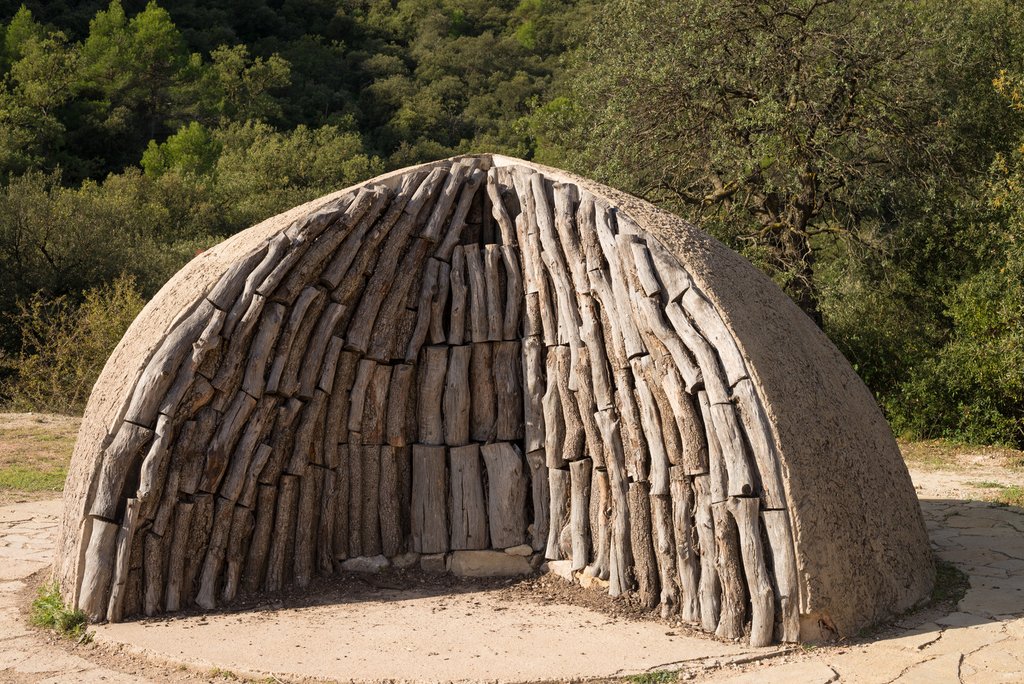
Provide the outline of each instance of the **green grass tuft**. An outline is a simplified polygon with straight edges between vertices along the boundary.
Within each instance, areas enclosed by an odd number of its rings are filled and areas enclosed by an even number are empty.
[[[40,587],[37,598],[33,601],[31,609],[31,622],[38,626],[55,630],[58,633],[69,638],[79,639],[84,635],[87,624],[86,614],[80,610],[71,610],[64,604],[56,584],[52,583]]]
[[[632,684],[664,684],[673,683],[678,681],[678,672],[665,670],[656,671],[629,676],[626,680]]]
[[[956,604],[963,598],[970,586],[969,579],[967,575],[950,562],[936,559],[936,580],[931,599],[932,604],[952,603]]]
[[[52,491],[57,492],[62,491],[66,477],[66,467],[32,469],[17,465],[6,467],[0,467],[0,490],[6,489],[35,492],[40,491]]]
[[[1004,486],[996,497],[995,502],[1001,505],[1012,506],[1024,508],[1024,487],[1018,485]]]

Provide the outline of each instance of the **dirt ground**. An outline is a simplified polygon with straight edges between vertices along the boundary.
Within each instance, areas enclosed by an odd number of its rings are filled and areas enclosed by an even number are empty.
[[[483,581],[398,572],[324,580],[304,592],[253,597],[222,612],[91,627],[92,643],[76,643],[27,625],[27,610],[37,586],[45,582],[59,507],[53,493],[0,491],[0,551],[0,682],[81,681],[85,682],[362,681],[448,681],[815,682],[1024,682],[1024,510],[991,502],[1024,487],[1024,454],[1002,449],[960,447],[938,442],[917,442],[902,445],[938,557],[968,576],[967,595],[947,598],[856,639],[819,647],[789,645],[761,650],[709,638],[677,622],[663,620],[595,590],[587,590],[550,575],[520,580]],[[50,426],[66,435],[74,419],[55,419],[52,423],[0,414],[0,459],[0,465],[30,461],[31,435]],[[21,447],[13,447],[7,435],[26,435]]]

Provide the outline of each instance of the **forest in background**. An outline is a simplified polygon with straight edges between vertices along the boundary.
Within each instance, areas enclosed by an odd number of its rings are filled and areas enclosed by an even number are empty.
[[[697,223],[771,275],[832,338],[872,389],[898,434],[1024,446],[1024,9],[1006,0],[895,0],[519,0],[479,3],[462,0],[250,0],[220,5],[184,0],[114,2],[0,2],[0,404],[21,410],[80,411],[106,356],[145,301],[191,257],[227,236],[296,204],[391,169],[465,152],[501,152],[566,168],[636,194]]]

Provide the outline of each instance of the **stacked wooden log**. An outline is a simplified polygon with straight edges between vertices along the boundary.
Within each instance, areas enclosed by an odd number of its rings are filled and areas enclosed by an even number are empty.
[[[753,378],[724,319],[671,253],[609,201],[525,166],[496,164],[490,157],[469,157],[424,168],[349,191],[256,246],[175,321],[140,372],[107,439],[89,499],[78,604],[94,620],[218,605],[245,593],[305,584],[340,571],[348,558],[524,548],[602,585],[614,596],[634,592],[645,605],[731,639],[748,634],[753,645],[798,639],[800,610],[792,536],[774,439]]]

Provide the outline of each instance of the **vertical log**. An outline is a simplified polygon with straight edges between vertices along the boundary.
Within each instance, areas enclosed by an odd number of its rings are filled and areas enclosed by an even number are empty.
[[[445,447],[439,446],[415,444],[412,450],[412,476],[411,531],[412,551],[419,553],[445,553],[448,549],[447,496],[445,470]]]
[[[571,570],[576,571],[581,571],[585,569],[589,560],[589,552],[591,545],[590,510],[592,459],[582,459],[570,463],[571,499],[571,507],[570,518],[572,541],[572,561]]]
[[[451,266],[447,263],[441,262],[437,278],[437,291],[431,303],[430,322],[430,340],[432,344],[444,344],[447,340],[447,334],[445,330],[445,310],[447,305],[451,283]]]
[[[517,341],[496,342],[493,348],[493,370],[494,390],[497,404],[496,437],[497,441],[516,441],[524,438],[523,416],[524,410],[522,387],[523,370],[522,372],[520,343]]]
[[[654,546],[658,569],[661,589],[660,599],[662,617],[667,618],[679,611],[680,605],[679,577],[676,561],[676,542],[673,527],[672,501],[668,495],[663,496],[651,495],[651,505],[654,534]]]
[[[712,503],[716,547],[716,562],[722,589],[721,609],[718,626],[715,633],[720,638],[737,639],[743,636],[746,596],[740,565],[739,538],[736,523],[729,511],[729,501]]]
[[[546,385],[545,377],[544,350],[539,337],[524,337],[522,344],[522,364],[524,393],[523,398],[523,406],[525,445],[528,454],[544,448],[546,443],[546,429],[544,419],[545,404],[543,399]]]
[[[464,341],[466,305],[467,301],[466,268],[465,249],[459,246],[454,249],[452,256],[450,278],[451,304],[449,316],[448,344],[453,345],[461,345]]]
[[[491,545],[495,548],[508,548],[523,544],[526,529],[525,514],[526,482],[523,470],[523,458],[516,445],[505,442],[483,445],[481,452],[486,466],[488,485],[488,517]]]
[[[597,420],[606,448],[606,463],[611,489],[612,521],[609,564],[609,594],[614,597],[629,591],[630,583],[628,575],[632,560],[630,554],[630,520],[628,500],[628,482],[625,470],[625,459],[618,418],[613,408],[598,412]]]
[[[733,389],[733,393],[741,421],[757,468],[761,489],[761,497],[768,509],[785,509],[786,502],[779,467],[779,461],[769,423],[756,393],[752,380],[748,378],[737,382]]]
[[[401,526],[401,494],[399,489],[398,468],[398,455],[395,448],[391,446],[381,446],[380,451],[379,510],[381,545],[381,553],[387,557],[392,558],[401,552],[403,536]]]
[[[754,647],[761,647],[771,645],[773,639],[775,606],[773,593],[762,545],[759,518],[760,499],[755,498],[730,499],[729,510],[736,522],[739,534],[741,557],[751,604],[751,625],[750,644]]]
[[[484,260],[486,295],[487,340],[493,342],[501,341],[503,337],[503,315],[506,303],[502,293],[500,273],[502,260],[501,247],[495,244],[489,244],[484,246]]]
[[[417,404],[418,432],[420,443],[432,445],[444,444],[444,433],[442,415],[442,401],[447,365],[448,348],[443,346],[429,346],[424,349],[424,357],[420,367],[420,376],[418,385],[419,393]]]
[[[519,257],[515,247],[506,243],[501,246],[501,251],[506,279],[505,296],[505,307],[503,315],[502,338],[507,341],[519,338],[521,310],[523,306],[524,296],[523,286],[519,263]]]
[[[277,503],[264,586],[267,591],[279,591],[288,580],[287,569],[291,567],[287,560],[291,559],[294,546],[296,510],[299,496],[300,478],[293,475],[285,474],[280,477],[279,494]]]
[[[481,250],[473,246],[466,246],[464,251],[469,281],[469,304],[471,339],[474,343],[484,342],[488,340],[486,275]]]
[[[475,401],[487,388],[474,386],[470,389],[470,361],[474,345],[463,345],[450,348],[443,402],[445,443],[450,446],[461,446],[468,443],[470,435],[470,416],[471,396]]]
[[[486,193],[490,199],[492,215],[499,228],[503,245],[516,245],[516,234],[514,226],[501,197],[497,176],[497,169],[492,168],[487,171]]]
[[[721,586],[716,559],[716,551],[715,528],[712,507],[711,487],[708,475],[700,475],[693,478],[693,485],[695,497],[695,523],[700,553],[701,564],[699,584],[700,619],[701,628],[707,632],[714,632],[718,624],[721,606]]]
[[[338,561],[347,559],[349,555],[350,539],[350,485],[351,479],[350,448],[349,444],[339,444],[337,448],[337,465],[335,469],[336,476],[334,537],[333,542],[333,554],[335,569],[337,569]]]
[[[683,620],[690,623],[698,623],[700,619],[699,583],[700,579],[700,556],[696,543],[696,531],[693,520],[695,512],[694,492],[682,466],[671,467],[671,493],[676,561],[678,572],[678,581],[681,590],[680,603],[680,615]]]
[[[572,356],[571,349],[566,346],[557,346],[548,349],[548,368],[550,373],[552,362],[557,370],[555,376],[558,387],[559,406],[564,426],[564,435],[562,447],[563,457],[568,461],[577,460],[584,457],[587,451],[586,433],[583,426],[583,422],[580,412],[580,406],[572,386]]]
[[[131,551],[139,519],[141,504],[140,500],[136,498],[131,498],[127,500],[123,519],[117,534],[116,553],[109,601],[106,612],[106,617],[109,622],[120,622],[124,615],[124,607],[128,576],[130,569],[129,564]]]
[[[144,587],[143,612],[148,617],[158,613],[163,595],[163,589],[165,578],[165,544],[168,540],[149,531],[145,534],[144,547]]]
[[[678,464],[684,465],[686,474],[695,475],[707,473],[709,468],[708,457],[708,440],[705,428],[705,422],[695,406],[693,397],[685,393],[674,370],[664,374],[664,388],[671,407],[682,445],[681,457]]]
[[[246,559],[242,579],[242,586],[247,593],[252,593],[258,590],[264,584],[266,563],[269,553],[271,536],[273,532],[274,512],[277,492],[275,487],[268,485],[259,485],[256,500],[256,519],[252,537]]]
[[[565,466],[566,462],[564,446],[566,437],[566,424],[562,409],[569,402],[561,400],[558,378],[559,367],[558,356],[555,351],[558,347],[550,347],[547,351],[545,362],[546,366],[546,389],[542,398],[544,441],[543,446],[549,468],[560,468]]]
[[[378,444],[364,444],[360,449],[362,464],[362,513],[361,518],[362,554],[366,556],[375,556],[381,554],[381,545],[379,507],[379,491],[381,448]]]
[[[194,505],[192,502],[180,502],[176,505],[174,524],[172,525],[173,535],[168,555],[167,578],[167,584],[165,592],[165,610],[169,612],[179,611],[182,606],[181,592],[186,558],[186,550]],[[80,602],[79,607],[92,619],[100,619],[91,617],[89,607]],[[87,584],[83,578],[82,596],[89,596],[85,591]],[[116,526],[111,525],[111,530],[116,530]],[[91,565],[86,564],[87,572]]]
[[[293,569],[295,585],[300,588],[308,586],[313,574],[316,558],[316,544],[315,536],[318,530],[319,522],[318,516],[320,508],[319,504],[322,494],[324,468],[320,466],[309,467],[301,478],[298,508],[296,522]]]
[[[549,560],[560,560],[564,558],[560,544],[560,538],[563,528],[570,523],[570,499],[571,477],[568,469],[548,468],[549,500],[549,526],[545,554],[545,558]]]
[[[592,498],[596,503],[596,523],[592,524],[592,531],[594,551],[594,561],[583,571],[586,575],[608,581],[611,539],[611,490],[607,471],[595,467],[592,480],[596,483],[597,496]]]
[[[787,510],[767,510],[762,512],[762,517],[767,534],[777,598],[781,620],[779,640],[785,642],[795,642],[799,640],[799,619],[800,605],[796,566]]]
[[[480,450],[477,444],[450,448],[451,524],[451,550],[467,550],[486,549],[488,545],[488,530],[480,462]]]
[[[196,555],[205,556],[199,581],[199,589],[196,595],[195,602],[199,607],[209,610],[216,606],[216,595],[221,574],[223,567],[233,514],[234,502],[217,496],[214,509],[210,538],[208,546],[205,550],[205,554],[201,552]]]
[[[654,554],[652,535],[651,507],[648,482],[630,482],[628,489],[630,524],[630,537],[638,599],[641,606],[649,610],[657,605],[659,598],[658,569]]]
[[[532,524],[531,545],[534,551],[539,552],[546,549],[549,526],[549,512],[550,514],[548,472],[544,453],[542,449],[526,453],[527,461],[530,471],[533,519]]]
[[[223,602],[231,602],[235,597],[240,586],[242,572],[245,560],[245,551],[254,528],[254,515],[250,509],[242,506],[235,506],[233,513],[226,559],[225,579],[222,596]]]
[[[497,412],[492,357],[492,343],[473,343],[470,364],[470,385],[472,389],[472,398],[470,416],[470,437],[477,442],[487,442],[495,440],[496,430]]]
[[[669,483],[668,472],[669,462],[662,434],[662,418],[659,414],[656,400],[649,384],[654,382],[653,365],[649,355],[631,359],[642,426],[650,460],[648,473],[651,485],[651,494],[655,496],[669,496]],[[642,472],[639,466],[637,472]]]
[[[433,311],[433,302],[437,297],[439,289],[438,282],[442,262],[432,258],[427,260],[421,283],[416,315],[416,323],[404,358],[407,363],[414,363],[427,337],[430,328]]]
[[[415,405],[413,380],[415,376],[415,366],[408,364],[400,364],[393,367],[391,377],[387,407],[387,425],[386,436],[388,444],[395,447],[407,446],[416,435],[410,435],[407,430],[409,405]]]

